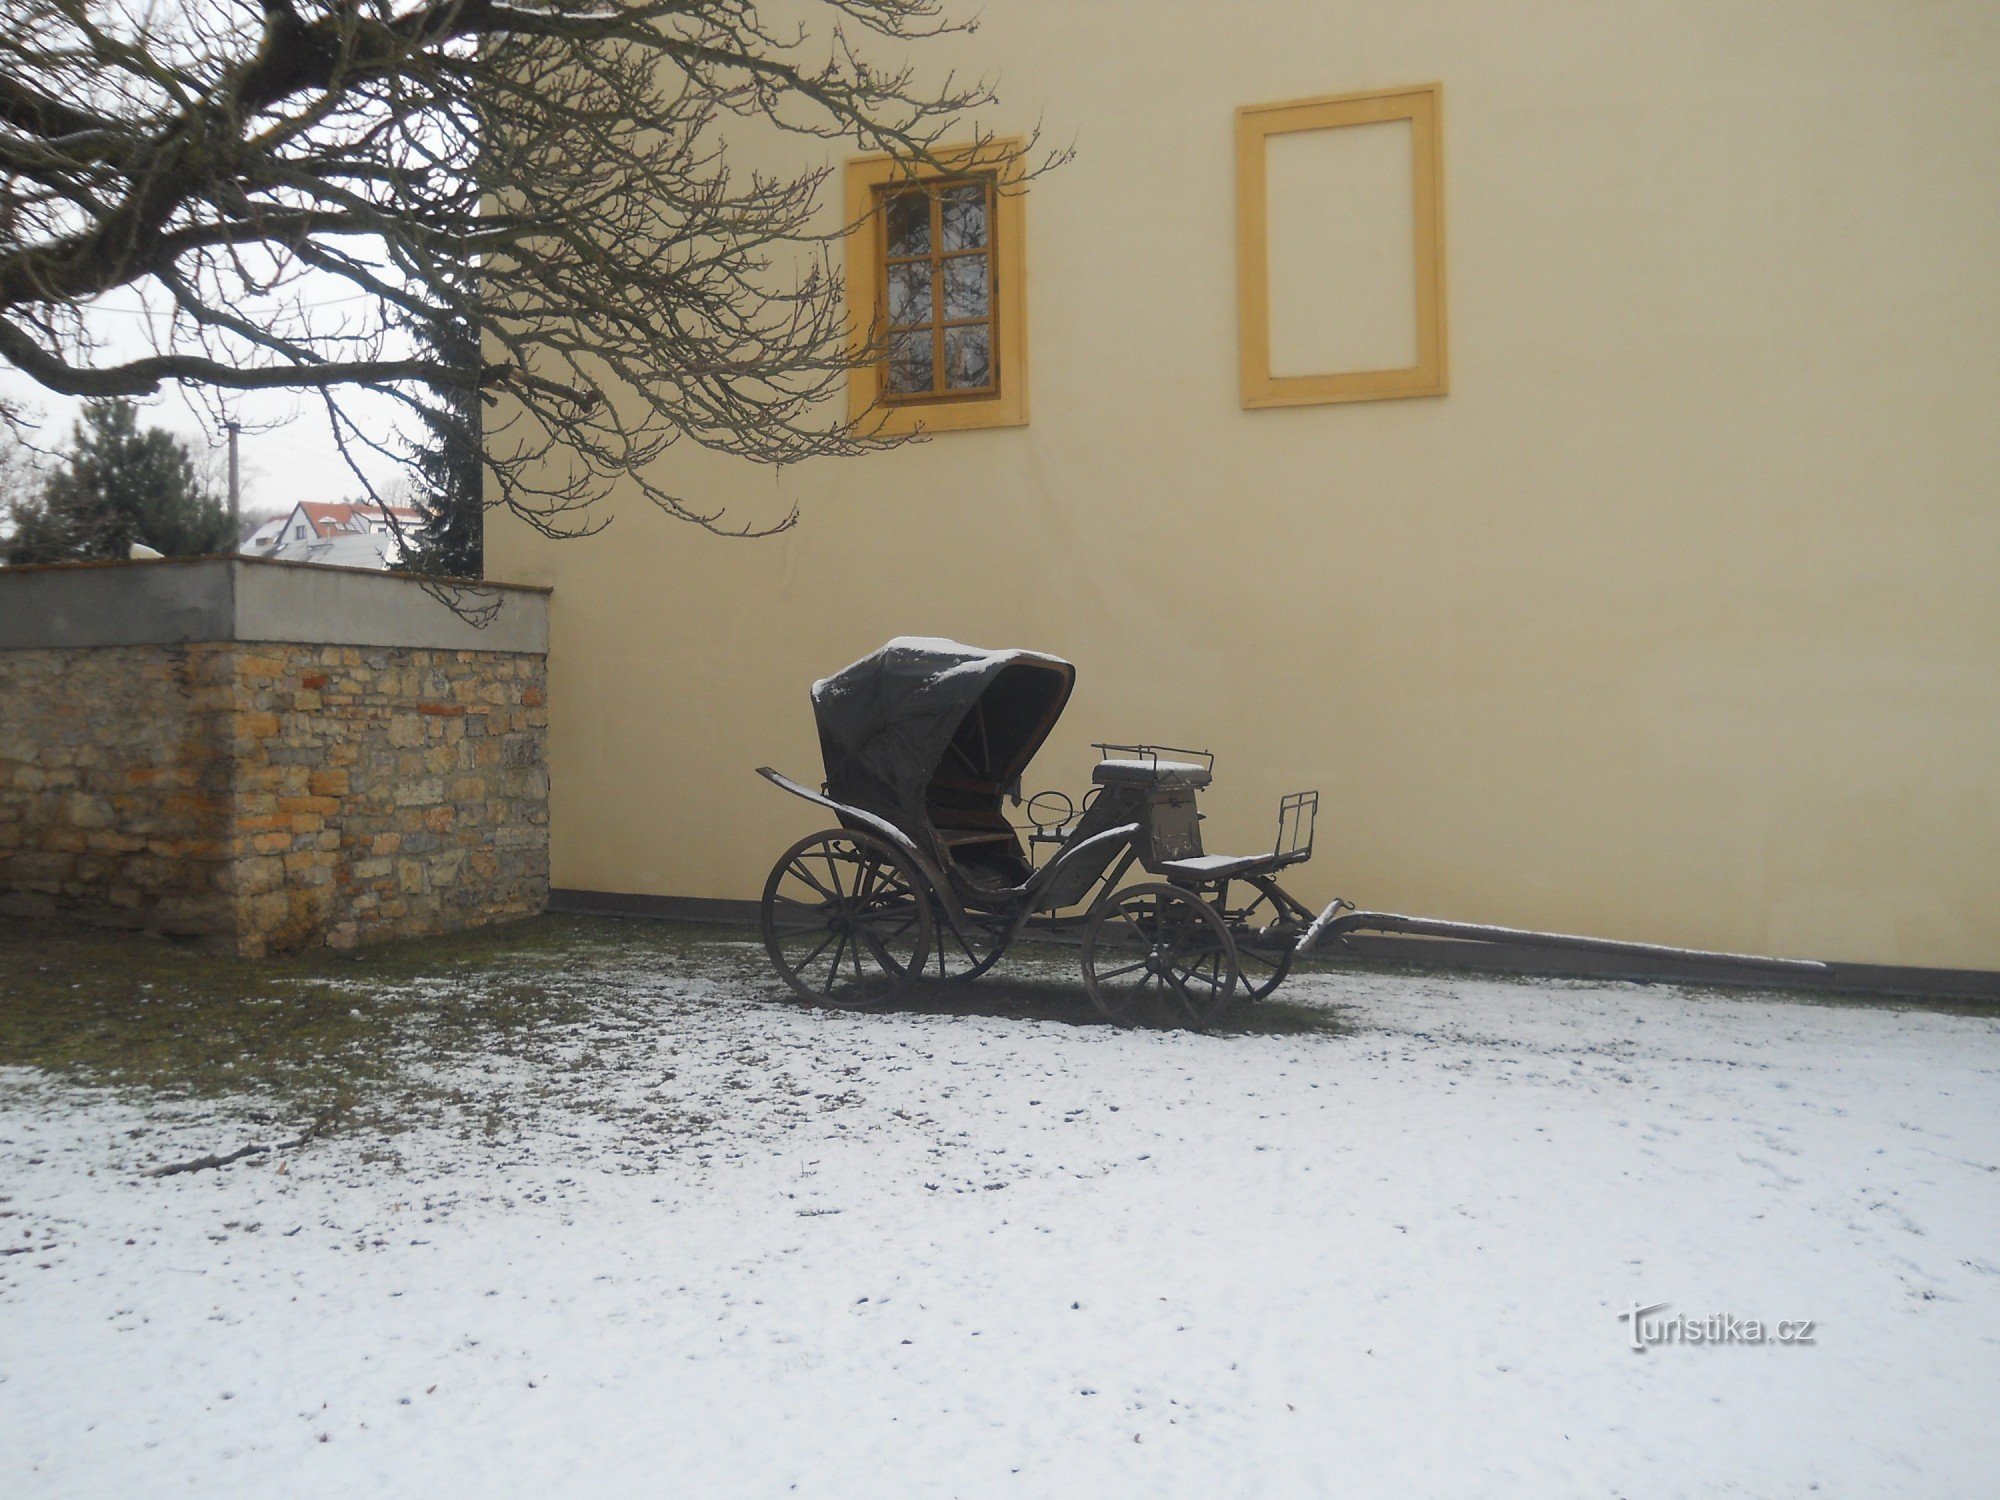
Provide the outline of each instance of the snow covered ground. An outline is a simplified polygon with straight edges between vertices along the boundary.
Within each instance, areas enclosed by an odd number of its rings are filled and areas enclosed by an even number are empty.
[[[1638,988],[1313,973],[1287,987],[1340,1024],[1290,1035],[1143,1034],[997,1015],[823,1014],[781,1003],[749,954],[718,948],[710,961],[578,960],[566,977],[599,999],[598,1020],[548,1037],[542,1050],[443,1065],[459,1102],[396,1136],[344,1131],[287,1155],[155,1180],[143,1167],[290,1133],[227,1108],[96,1091],[20,1068],[0,1075],[0,1196],[0,1293],[0,1494],[41,1495],[1307,1496],[1515,1495],[1986,1496],[2000,1485],[2000,1021]],[[1812,1343],[1631,1348],[1626,1308],[1665,1302],[1650,1318],[1812,1320]]]

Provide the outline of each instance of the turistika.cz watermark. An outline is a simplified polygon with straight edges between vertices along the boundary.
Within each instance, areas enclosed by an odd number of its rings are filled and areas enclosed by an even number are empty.
[[[1635,1304],[1617,1315],[1620,1321],[1627,1322],[1630,1347],[1637,1352],[1669,1345],[1813,1345],[1816,1341],[1816,1319],[1795,1319],[1768,1321],[1717,1312],[1696,1318],[1681,1314],[1654,1317],[1671,1304],[1664,1302],[1643,1306]]]

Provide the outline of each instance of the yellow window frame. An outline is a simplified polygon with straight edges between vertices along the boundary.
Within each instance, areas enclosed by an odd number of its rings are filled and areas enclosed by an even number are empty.
[[[1445,317],[1441,140],[1441,84],[1430,84],[1244,107],[1236,110],[1236,162],[1241,406],[1252,408],[1441,395],[1448,389]],[[1271,135],[1393,121],[1410,120],[1412,130],[1417,364],[1408,368],[1281,376],[1271,374],[1266,143]]]
[[[852,352],[858,363],[849,375],[849,416],[869,433],[884,436],[1025,425],[1028,419],[1024,190],[1020,182],[1023,140],[995,139],[972,145],[943,148],[934,153],[939,166],[918,165],[887,154],[850,159],[845,168],[846,290]],[[944,394],[916,399],[887,399],[886,214],[880,210],[882,188],[952,180],[971,175],[995,179],[988,230],[996,387],[967,395]]]

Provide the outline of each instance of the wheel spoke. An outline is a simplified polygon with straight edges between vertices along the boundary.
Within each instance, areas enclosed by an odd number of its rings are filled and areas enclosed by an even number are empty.
[[[821,858],[827,869],[828,878],[832,885],[837,899],[845,900],[848,894],[846,886],[841,881],[833,851],[830,847],[821,850]]]
[[[819,957],[834,940],[837,934],[829,929],[815,947],[791,966],[794,972],[803,972],[807,966]]]
[[[1191,983],[1199,983],[1204,985],[1212,992],[1219,990],[1222,985],[1219,976],[1206,975],[1198,968],[1190,968],[1179,973],[1176,978],[1181,986]]]
[[[837,987],[842,959],[849,943],[850,935],[847,931],[843,930],[836,935],[838,939],[834,947],[826,981],[822,989],[822,993],[830,993]]]
[[[781,912],[775,902],[772,914],[774,928],[787,932],[817,930],[826,927],[827,911],[824,904],[810,905],[802,903],[786,901],[782,903],[789,910]]]
[[[1107,924],[1106,930],[1100,934],[1097,942],[1121,949],[1138,949],[1149,948],[1151,944],[1145,934],[1135,923],[1121,922],[1113,929],[1112,924]]]
[[[873,932],[864,925],[858,929],[859,935],[878,964],[886,971],[892,974],[900,972],[902,966],[893,960]],[[859,978],[859,963],[857,954],[857,978]]]
[[[1100,970],[1097,976],[1100,981],[1112,980],[1141,969],[1147,968],[1147,960],[1143,959],[1110,970]]]
[[[1295,956],[1287,944],[1269,935],[1289,918],[1281,890],[1265,876],[1249,881],[1253,894],[1243,908],[1229,919],[1238,936],[1238,958],[1245,996],[1254,1002],[1270,995],[1288,976]]]
[[[836,901],[841,899],[838,892],[829,888],[815,877],[801,859],[793,859],[788,866],[788,873],[792,874],[816,890],[825,898]]]

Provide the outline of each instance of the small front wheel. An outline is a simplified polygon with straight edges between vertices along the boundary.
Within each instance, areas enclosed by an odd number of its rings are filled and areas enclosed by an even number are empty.
[[[1212,1024],[1226,1009],[1238,986],[1239,968],[1235,946],[1224,922],[1211,907],[1191,892],[1166,884],[1146,884],[1119,891],[1105,900],[1092,915],[1085,933],[1082,964],[1086,988],[1099,1011],[1118,1026],[1186,1024],[1201,1030]]]
[[[806,1000],[847,1008],[878,1006],[897,998],[918,978],[931,951],[934,933],[928,889],[908,858],[886,840],[867,832],[831,829],[800,840],[779,859],[766,882],[760,909],[762,937],[774,967],[792,990]]]

